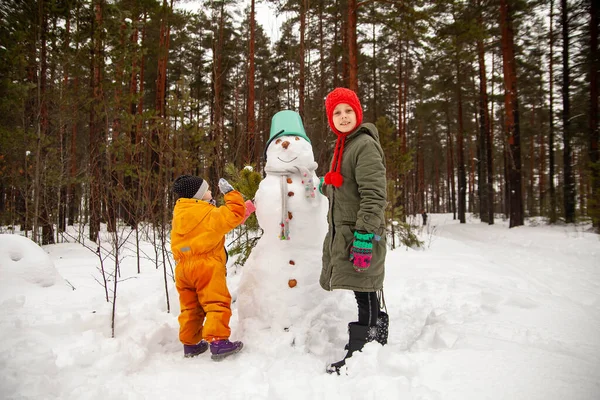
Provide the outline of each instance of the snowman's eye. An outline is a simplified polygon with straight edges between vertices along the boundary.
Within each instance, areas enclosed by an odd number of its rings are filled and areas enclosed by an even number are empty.
[[[277,139],[275,143],[275,144],[279,144],[283,141],[281,139]]]
[[[297,141],[301,140],[300,139],[300,138],[296,136],[295,139]]]

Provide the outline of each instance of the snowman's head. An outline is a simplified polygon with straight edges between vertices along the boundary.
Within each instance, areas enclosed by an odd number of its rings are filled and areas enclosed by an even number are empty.
[[[266,165],[274,169],[287,169],[296,166],[303,166],[307,167],[314,163],[314,156],[311,144],[306,140],[299,136],[294,136],[282,135],[275,138],[268,146],[266,152],[267,160]]]
[[[270,136],[265,149],[266,164],[271,167],[307,166],[315,161],[310,140],[305,132],[302,120],[299,114],[291,110],[284,110],[276,113],[272,118],[271,123]]]

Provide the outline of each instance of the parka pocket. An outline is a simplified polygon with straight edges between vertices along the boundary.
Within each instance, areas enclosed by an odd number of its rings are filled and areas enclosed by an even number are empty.
[[[350,260],[350,253],[354,239],[353,227],[349,225],[338,225],[335,227],[336,233],[333,242],[331,256],[331,258],[335,260],[335,264],[341,266],[345,270],[353,270],[352,262]]]
[[[332,256],[337,262],[337,265],[343,265],[343,271],[363,277],[368,277],[377,276],[383,273],[386,253],[386,242],[384,236],[378,241],[373,239],[371,266],[364,271],[357,272],[354,267],[353,263],[350,259],[350,254],[353,246],[355,229],[353,224],[344,224],[336,226],[336,233],[338,242],[334,241],[334,248]]]

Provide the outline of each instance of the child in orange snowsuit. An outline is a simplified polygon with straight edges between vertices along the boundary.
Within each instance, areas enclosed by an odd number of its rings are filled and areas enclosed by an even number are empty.
[[[179,296],[181,311],[179,318],[180,329],[178,338],[184,344],[184,357],[193,357],[206,351],[210,347],[213,359],[217,360],[238,352],[243,346],[242,342],[230,342],[231,297],[226,284],[226,268],[227,254],[224,246],[225,235],[244,220],[246,208],[242,195],[223,179],[219,180],[219,188],[224,195],[225,205],[216,208],[207,182],[197,176],[183,175],[175,180],[173,190],[179,197],[174,208],[171,235],[171,249],[176,262],[175,277],[176,286]]]

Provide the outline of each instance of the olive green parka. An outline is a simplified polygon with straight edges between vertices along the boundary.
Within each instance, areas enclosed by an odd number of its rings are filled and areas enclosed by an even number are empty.
[[[365,123],[347,136],[342,156],[341,173],[344,179],[343,183],[338,189],[332,185],[323,185],[322,192],[328,197],[329,203],[328,220],[329,228],[323,244],[323,263],[320,278],[320,284],[325,290],[342,289],[365,292],[372,292],[382,289],[384,280],[386,247],[386,230],[384,212],[386,206],[387,190],[385,157],[379,141],[377,128],[372,123]],[[356,230],[375,234],[379,240],[374,240],[371,266],[365,272],[356,272],[350,258],[350,254]]]

